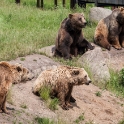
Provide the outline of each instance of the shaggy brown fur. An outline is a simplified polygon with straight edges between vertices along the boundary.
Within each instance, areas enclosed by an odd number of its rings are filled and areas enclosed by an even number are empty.
[[[99,22],[96,28],[94,38],[94,42],[99,45],[109,50],[111,49],[111,45],[112,46],[117,49],[120,50],[123,46],[124,48],[124,44],[121,39],[121,41],[118,40],[123,38],[121,37],[120,36],[121,32],[123,32],[122,27],[123,24],[124,26],[124,8],[120,7],[122,8],[118,8],[114,9],[112,13],[107,17],[99,21]]]
[[[119,36],[120,45],[124,48],[124,24],[123,24],[121,32]]]
[[[81,48],[83,52],[85,51],[85,47],[87,49],[91,49],[91,50],[95,48],[87,41],[85,39],[83,36],[82,29],[83,28],[86,26],[86,21],[84,15],[80,13],[75,13],[73,14],[69,14],[68,18],[65,18],[62,22],[59,30],[58,33],[56,40],[55,47],[55,56],[60,56],[65,58],[66,59],[72,59],[72,55],[77,56],[78,52],[79,53],[78,49],[80,46],[80,49],[81,47],[80,52],[81,50]],[[81,46],[79,45],[82,44]]]
[[[36,94],[38,93],[41,88],[45,86],[49,86],[51,88],[50,95],[53,96],[57,97],[59,99],[61,107],[66,110],[68,110],[70,106],[71,108],[72,106],[70,104],[70,99],[72,92],[74,84],[75,85],[81,85],[85,84],[88,85],[91,81],[89,77],[88,76],[87,72],[82,68],[75,67],[63,66],[59,66],[58,68],[44,71],[41,73],[34,83],[33,89],[33,93]]]
[[[12,65],[7,62],[0,62],[0,110],[1,110],[6,113],[9,113],[6,108],[6,99],[8,91],[10,88],[13,82],[14,83],[18,83],[22,81],[25,81],[30,79],[30,75],[28,70],[25,68],[21,66],[23,65],[18,64]]]

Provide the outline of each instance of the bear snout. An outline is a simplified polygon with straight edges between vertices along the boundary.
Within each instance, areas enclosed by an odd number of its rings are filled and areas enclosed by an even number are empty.
[[[82,26],[82,28],[86,28],[85,27],[87,24],[87,22],[84,22]]]
[[[88,85],[93,81],[89,80],[88,80],[86,84],[87,85]]]
[[[88,22],[84,22],[85,27],[87,23]]]

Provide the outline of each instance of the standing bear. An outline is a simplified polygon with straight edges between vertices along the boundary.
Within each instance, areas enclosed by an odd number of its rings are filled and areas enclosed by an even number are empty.
[[[74,55],[76,57],[78,54],[83,53],[87,50],[90,49],[94,49],[94,46],[93,46],[85,39],[83,35],[82,28],[84,28],[86,25],[86,21],[84,15],[85,14],[79,13],[75,13],[73,14],[69,14],[67,18],[64,19],[61,23],[60,30],[59,28],[58,34],[56,40],[55,47],[55,51],[54,55],[56,56],[60,56],[65,58],[66,59],[72,59],[72,55]]]
[[[92,82],[91,81],[87,73],[84,69],[84,68],[75,67],[65,66],[60,66],[54,69],[48,70],[43,71],[39,76],[34,83],[33,88],[33,92],[34,94],[38,94],[38,93],[42,87],[46,86],[50,88],[50,96],[55,97],[57,97],[59,99],[61,107],[65,110],[66,110],[70,109],[68,108],[73,106],[70,105],[70,101],[71,97],[74,99],[71,94],[72,94],[73,87],[76,85],[84,85],[82,84],[90,85],[88,84]]]
[[[32,79],[31,73],[29,73],[29,70],[21,65],[22,64],[16,63],[18,64],[9,64],[8,62],[2,61],[4,62],[0,62],[0,112],[2,109],[2,112],[9,114],[9,113],[6,108],[6,100],[8,92],[11,87],[13,83],[18,83],[22,81],[26,81]]]
[[[111,14],[105,18],[100,20],[96,28],[94,36],[94,42],[98,45],[109,50],[110,50],[112,45],[114,48],[119,50],[123,48],[121,47],[124,47],[124,28],[123,30],[124,26],[123,27],[124,23],[124,9],[122,6],[121,8],[117,8],[113,10]]]

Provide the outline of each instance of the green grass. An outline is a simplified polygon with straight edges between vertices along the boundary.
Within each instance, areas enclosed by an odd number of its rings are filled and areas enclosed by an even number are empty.
[[[20,107],[26,109],[28,108],[26,104],[21,104]]]
[[[122,120],[117,124],[124,124],[124,119]]]
[[[57,107],[59,103],[58,99],[56,98],[52,99],[51,100],[49,106],[50,109],[53,110],[57,110],[58,108]]]
[[[40,48],[51,45],[55,43],[55,39],[61,22],[64,18],[68,16],[69,13],[78,12],[82,12],[82,9],[78,8],[72,11],[69,8],[69,0],[66,2],[66,6],[67,7],[63,8],[60,0],[58,3],[58,8],[54,10],[53,4],[53,0],[51,3],[50,0],[45,1],[44,6],[45,9],[43,10],[36,8],[36,1],[30,0],[21,0],[21,2],[20,6],[15,4],[12,0],[3,0],[5,1],[1,1],[0,8],[0,57],[0,61],[5,60],[10,60],[14,59],[18,57],[22,57],[29,54],[36,53],[38,50]],[[95,29],[95,25],[90,23],[89,22],[87,26],[84,30],[84,34],[87,39],[92,42],[93,40],[93,33]],[[87,10],[83,11],[88,18],[88,12],[90,8],[91,7],[87,7]],[[52,10],[49,6],[53,7],[53,9]]]
[[[50,97],[49,93],[50,95],[50,88],[46,86],[42,87],[39,91],[40,96],[43,100],[47,101]]]
[[[41,99],[43,99],[46,103],[49,108],[49,109],[54,110],[52,111],[59,109],[57,107],[59,103],[59,102],[57,98],[51,99],[50,94],[50,88],[47,86],[45,86],[41,88],[39,92]]]
[[[74,122],[77,124],[82,123],[80,122],[84,121],[85,117],[84,119],[84,113],[82,113]]]
[[[99,91],[95,93],[96,96],[101,97],[102,95],[100,91]]]
[[[38,124],[54,124],[54,121],[52,121],[48,118],[44,118],[36,117],[35,120],[37,123]]]
[[[110,75],[111,77],[109,81],[106,86],[106,89],[111,91],[118,96],[124,97],[124,82],[123,84],[124,79],[123,81],[124,75],[124,69],[123,69],[119,72],[115,72],[114,70],[110,69]]]

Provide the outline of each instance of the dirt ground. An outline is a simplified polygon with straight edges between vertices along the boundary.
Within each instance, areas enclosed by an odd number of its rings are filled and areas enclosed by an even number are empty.
[[[88,85],[89,86],[84,85],[80,86],[75,86],[72,94],[76,101],[77,102],[73,103],[73,108],[68,110],[67,111],[63,110],[58,106],[58,110],[54,111],[51,111],[46,105],[39,97],[34,95],[32,92],[32,87],[34,82],[36,78],[40,73],[42,71],[46,69],[53,68],[54,68],[60,64],[56,62],[55,62],[51,59],[45,56],[37,54],[32,54],[34,55],[29,55],[25,57],[18,58],[15,60],[10,61],[10,63],[15,63],[19,62],[30,70],[34,76],[35,76],[33,80],[18,84],[12,86],[10,93],[11,98],[8,100],[7,104],[8,110],[9,108],[10,113],[9,115],[2,113],[0,113],[0,124],[35,124],[37,123],[33,120],[38,116],[39,117],[46,117],[52,119],[57,119],[61,120],[65,124],[75,124],[75,122],[74,122],[79,116],[83,115],[84,118],[85,119],[78,124],[117,124],[120,120],[124,119],[124,99],[121,99],[117,97],[113,94],[105,90],[100,89],[92,84]],[[123,54],[124,50],[123,50],[119,53],[119,51],[115,50],[112,49],[110,52],[110,56],[105,50],[105,57],[106,55],[111,62],[112,60],[112,66],[117,68],[118,69],[122,68],[124,64],[124,58]],[[100,97],[95,95],[97,94],[95,93],[100,93],[101,95]],[[119,54],[119,59],[118,60],[118,56]]]

